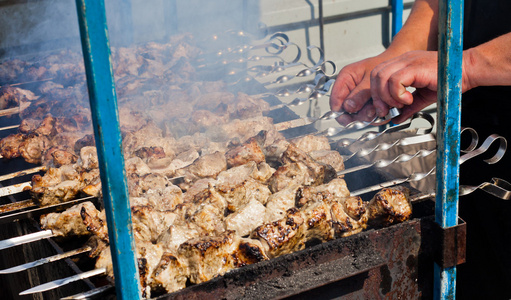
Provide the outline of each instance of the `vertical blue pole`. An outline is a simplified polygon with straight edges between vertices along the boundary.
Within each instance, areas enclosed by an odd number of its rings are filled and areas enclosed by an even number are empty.
[[[391,1],[392,17],[392,37],[393,37],[398,33],[401,28],[403,24],[403,0],[393,0]]]
[[[115,88],[114,84],[104,4],[104,0],[76,0],[80,30],[94,130],[98,154],[104,202],[106,212],[117,294],[118,299],[141,299],[137,260],[134,253],[135,245],[132,232],[131,216],[121,143],[121,135],[120,131]]]
[[[460,144],[459,140],[460,130],[462,74],[463,8],[463,0],[439,0],[439,40],[438,63],[438,120],[437,131],[438,145],[436,185],[436,196],[435,219],[443,228],[450,227],[457,225],[458,215],[459,183],[459,158]],[[435,274],[434,291],[435,299],[454,299],[456,290],[456,266],[444,269],[435,264]]]

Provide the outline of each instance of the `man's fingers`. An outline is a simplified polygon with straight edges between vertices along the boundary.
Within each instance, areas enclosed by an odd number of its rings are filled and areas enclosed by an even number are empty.
[[[393,119],[393,122],[397,124],[404,122],[414,114],[419,111],[420,111],[431,104],[436,102],[437,96],[437,92],[426,89],[418,89],[412,94],[413,98],[413,104],[403,107],[399,116]]]
[[[404,104],[397,100],[399,99],[395,99],[391,93],[389,85],[392,80],[395,80],[395,74],[400,70],[407,67],[404,63],[398,60],[394,61],[386,62],[385,65],[379,66],[372,71],[371,76],[371,95],[376,104],[374,105],[377,107],[379,116],[383,116],[385,113],[383,105],[378,104],[382,102],[387,104],[388,106],[401,108]]]
[[[337,77],[333,87],[332,88],[332,92],[329,100],[330,102],[330,107],[332,111],[342,111],[343,104],[350,92],[355,88],[356,84],[351,76],[346,72],[343,73],[342,69]]]

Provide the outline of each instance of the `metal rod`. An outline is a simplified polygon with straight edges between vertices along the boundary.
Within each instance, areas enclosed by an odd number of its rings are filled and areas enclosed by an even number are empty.
[[[444,228],[457,225],[458,215],[459,185],[459,170],[460,130],[462,73],[463,9],[463,0],[440,0],[439,5],[439,40],[438,63],[438,104],[437,108],[438,116],[437,131],[438,145],[436,187],[437,193],[436,197],[435,220]],[[452,267],[443,269],[435,263],[434,290],[434,299],[454,299],[456,290],[456,267]]]
[[[117,103],[110,52],[104,2],[103,0],[76,0],[77,9],[87,80],[91,110],[102,184],[104,202],[107,220],[115,279],[116,293],[118,299],[141,299],[140,282],[136,257],[131,218],[131,214],[125,172]]]
[[[401,28],[403,24],[403,0],[392,0],[391,7],[392,5],[392,37],[393,37],[398,33]]]

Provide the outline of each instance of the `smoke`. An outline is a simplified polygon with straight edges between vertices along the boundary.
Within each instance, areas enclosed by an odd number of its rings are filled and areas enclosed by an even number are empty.
[[[228,30],[241,30],[252,31],[256,28],[259,18],[259,2],[250,0],[240,1],[220,0],[216,1],[194,0],[141,0],[125,1],[105,0],[110,38],[110,42],[113,47],[128,46],[134,43],[142,43],[150,41],[163,41],[172,35],[185,32],[190,32],[199,39],[205,39],[215,34],[219,34]],[[46,1],[28,1],[17,4],[6,5],[0,6],[0,58],[51,50],[58,50],[68,48],[79,50],[79,34],[75,0],[48,0]]]

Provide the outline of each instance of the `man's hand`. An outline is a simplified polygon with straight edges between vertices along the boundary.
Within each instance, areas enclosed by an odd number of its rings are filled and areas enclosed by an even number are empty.
[[[396,123],[401,123],[416,113],[437,100],[437,51],[411,51],[376,66],[371,73],[371,79],[370,90],[377,116],[384,117],[388,112],[390,107],[402,108],[402,114],[392,121]],[[417,89],[412,93],[407,90],[408,87],[413,87]]]
[[[370,100],[371,96],[370,85],[370,77],[371,71],[375,66],[384,61],[384,57],[376,56],[345,66],[340,72],[335,81],[330,99],[330,106],[332,111],[344,111],[348,113],[337,118],[338,123],[345,125],[356,119],[363,121],[370,121],[374,119],[375,115],[375,108]],[[355,115],[349,115],[357,113]]]

